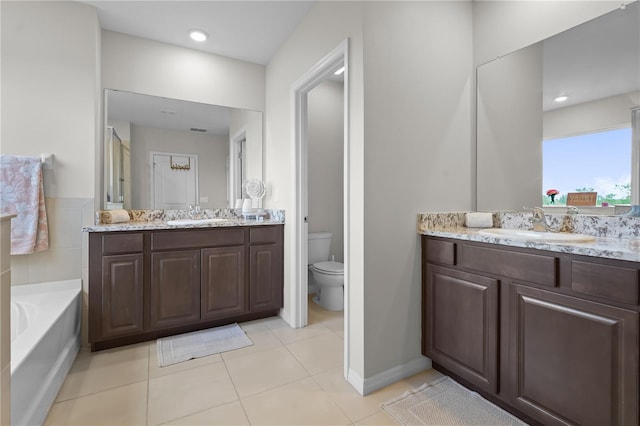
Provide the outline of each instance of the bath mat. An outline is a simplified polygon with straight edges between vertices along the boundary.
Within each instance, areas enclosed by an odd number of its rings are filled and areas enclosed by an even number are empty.
[[[234,324],[163,338],[157,340],[157,355],[159,367],[162,367],[186,361],[192,359],[233,350],[252,345],[251,341],[237,323]]]
[[[527,426],[524,422],[486,400],[478,394],[467,389],[448,377],[444,377],[426,384],[411,392],[406,392],[402,395],[383,404],[382,408],[403,425],[445,425],[449,426],[458,425],[510,425]]]

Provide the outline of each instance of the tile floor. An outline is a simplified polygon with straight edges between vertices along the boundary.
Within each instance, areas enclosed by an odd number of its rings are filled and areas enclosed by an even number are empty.
[[[93,353],[83,349],[79,354],[49,413],[45,425],[360,425],[396,425],[395,421],[380,408],[382,403],[439,376],[437,372],[430,370],[408,379],[396,383],[363,398],[343,379],[343,314],[323,310],[310,301],[309,306],[309,326],[301,329],[291,329],[279,316],[240,324],[252,341],[252,346],[161,368],[157,366],[155,341]]]

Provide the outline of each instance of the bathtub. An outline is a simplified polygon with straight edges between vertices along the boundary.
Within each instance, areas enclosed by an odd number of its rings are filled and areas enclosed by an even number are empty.
[[[37,284],[11,286],[11,417],[13,425],[39,425],[43,423],[52,404],[79,350],[80,344],[81,298],[81,279]]]

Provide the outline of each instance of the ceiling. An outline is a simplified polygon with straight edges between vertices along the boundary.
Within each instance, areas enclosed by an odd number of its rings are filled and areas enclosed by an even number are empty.
[[[313,1],[236,1],[80,1],[97,7],[101,27],[104,29],[176,45],[254,63],[265,65],[269,62],[277,50],[293,31],[312,6]],[[193,42],[188,35],[189,29],[201,29],[209,34],[209,39],[201,43]]]

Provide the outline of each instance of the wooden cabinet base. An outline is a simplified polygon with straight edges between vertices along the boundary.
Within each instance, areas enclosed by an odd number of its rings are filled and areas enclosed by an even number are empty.
[[[434,367],[531,424],[558,425],[638,425],[640,392],[640,263],[476,242],[422,236],[423,262],[422,268],[423,282],[423,354],[432,359]]]
[[[90,233],[89,238],[89,338],[92,351],[100,350],[223,325],[278,315],[283,302],[283,225],[244,226],[242,227]]]
[[[98,351],[138,343],[155,340],[159,338],[206,329],[229,324],[248,321],[276,316],[280,313],[278,308],[277,310],[246,314],[237,316],[230,319],[218,320],[203,322],[157,331],[143,333],[127,336],[91,343],[91,351]]]

